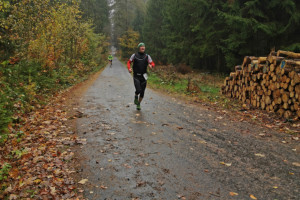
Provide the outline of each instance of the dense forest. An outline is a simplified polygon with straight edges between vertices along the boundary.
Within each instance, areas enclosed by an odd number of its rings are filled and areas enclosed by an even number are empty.
[[[87,0],[83,1],[63,0],[1,0],[0,3],[0,133],[4,130],[8,123],[19,118],[16,116],[25,112],[31,111],[48,97],[61,89],[74,84],[86,77],[86,75],[98,69],[106,59],[106,54],[108,52],[109,14],[109,7],[106,0]]]
[[[148,47],[148,51],[156,61],[163,63],[174,63],[172,64],[184,63],[198,69],[209,71],[226,72],[232,70],[234,66],[241,63],[244,56],[249,55],[259,56],[268,54],[272,48],[295,51],[300,53],[300,1],[294,0],[213,0],[157,0],[139,1],[145,4],[140,6],[135,1],[125,0],[120,0],[118,6],[123,8],[116,10],[116,24],[124,25],[121,30],[118,30],[118,35],[122,36],[119,45],[126,56],[129,54],[125,51],[133,50],[131,41],[144,41]],[[124,10],[126,4],[128,8]],[[127,41],[126,45],[123,41]]]
[[[111,8],[106,0],[84,0],[80,1],[66,0],[0,0],[0,7],[0,127],[5,127],[11,120],[12,113],[29,111],[44,98],[63,88],[74,84],[101,65],[106,58],[109,35],[122,54],[122,58],[128,58],[131,53],[135,51],[137,43],[141,41],[146,43],[148,53],[152,55],[155,61],[162,64],[177,64],[182,63],[200,70],[219,72],[228,72],[236,65],[241,63],[244,55],[267,55],[272,48],[295,51],[300,52],[300,2],[295,0],[214,0],[122,0],[114,0]],[[113,29],[111,34],[109,14],[113,9]]]

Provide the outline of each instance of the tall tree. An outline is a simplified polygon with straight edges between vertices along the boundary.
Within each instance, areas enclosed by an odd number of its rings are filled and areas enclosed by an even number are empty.
[[[163,55],[163,51],[167,50],[166,49],[165,43],[163,39],[163,35],[162,31],[163,21],[164,16],[163,15],[164,10],[166,7],[166,1],[154,0],[150,0],[147,5],[147,9],[145,18],[144,23],[142,27],[142,40],[146,43],[147,47],[151,52],[151,54],[154,58],[158,59],[163,62],[166,62],[166,56]]]
[[[81,9],[83,12],[83,18],[86,19],[90,19],[93,21],[94,27],[96,33],[100,33],[104,31],[104,30],[109,24],[109,17],[108,19],[109,13],[109,8],[107,0],[82,0],[80,5]]]

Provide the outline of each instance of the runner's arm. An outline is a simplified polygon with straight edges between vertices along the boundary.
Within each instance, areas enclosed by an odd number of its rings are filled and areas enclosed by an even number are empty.
[[[155,64],[149,54],[148,56],[148,62],[152,67],[153,69],[155,66]]]
[[[131,66],[132,61],[133,62],[135,55],[136,54],[133,54],[128,61],[127,64],[128,71],[131,72],[132,71]]]
[[[128,60],[127,65],[128,70],[132,69],[131,68],[131,65],[132,61],[130,60]]]

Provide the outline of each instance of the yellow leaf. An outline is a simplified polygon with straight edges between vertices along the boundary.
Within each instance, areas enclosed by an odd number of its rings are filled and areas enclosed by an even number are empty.
[[[251,193],[250,198],[256,200],[258,199],[253,195]]]
[[[83,179],[77,183],[81,184],[84,184],[89,180],[87,179]]]
[[[277,186],[273,186],[274,190],[275,189],[279,188]]]
[[[254,155],[260,157],[265,157],[265,155],[263,154],[258,153]]]
[[[228,167],[232,165],[232,163],[230,163],[220,162],[220,164],[227,166],[228,166]]]
[[[35,183],[40,183],[42,181],[39,179],[34,180]]]
[[[239,193],[232,192],[228,193],[232,196],[237,196],[238,194]]]

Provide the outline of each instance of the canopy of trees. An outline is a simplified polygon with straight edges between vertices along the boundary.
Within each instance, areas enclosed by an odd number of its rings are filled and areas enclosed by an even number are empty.
[[[165,63],[184,63],[198,69],[221,72],[230,71],[237,64],[241,63],[242,59],[245,55],[267,55],[272,48],[290,50],[300,52],[300,1],[296,0],[190,0],[147,0],[145,12],[141,9],[135,10],[134,7],[130,6],[131,17],[132,21],[126,23],[132,28],[140,33],[140,40],[145,42],[151,54],[155,59]]]

